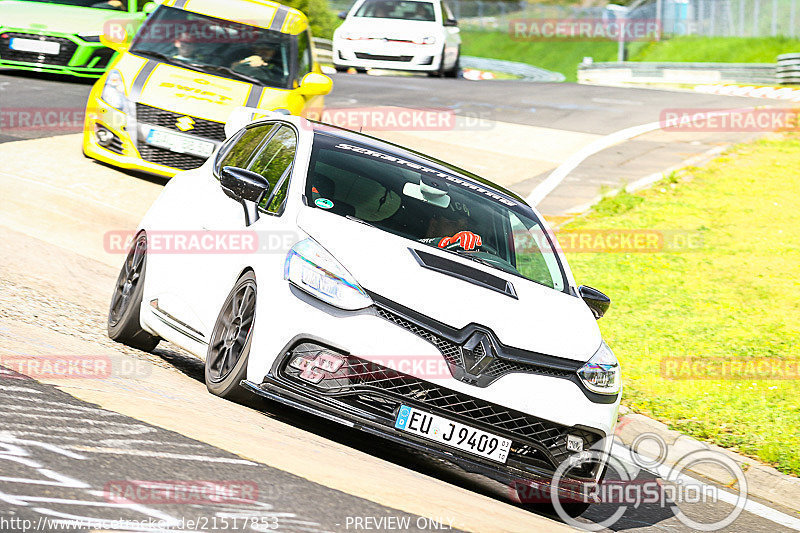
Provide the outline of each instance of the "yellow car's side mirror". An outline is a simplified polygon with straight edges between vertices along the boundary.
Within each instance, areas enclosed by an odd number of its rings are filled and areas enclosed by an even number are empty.
[[[301,94],[305,96],[309,96],[324,95],[330,93],[332,89],[333,82],[331,78],[323,74],[312,72],[307,74],[303,77],[297,90]]]

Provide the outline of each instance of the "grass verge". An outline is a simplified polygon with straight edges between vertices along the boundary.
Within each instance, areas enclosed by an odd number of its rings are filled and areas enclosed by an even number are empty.
[[[702,239],[702,246],[691,251],[651,253],[570,253],[569,261],[578,281],[598,287],[612,297],[612,307],[599,326],[623,365],[625,405],[667,423],[671,428],[757,458],[789,474],[800,476],[800,374],[783,380],[710,380],[664,379],[661,359],[672,357],[692,357],[705,362],[717,357],[735,361],[800,360],[800,221],[797,169],[800,165],[800,136],[785,136],[739,146],[702,168],[689,170],[680,177],[673,174],[649,190],[634,195],[624,194],[603,200],[591,213],[568,224],[567,230],[608,229],[678,230]]]
[[[564,74],[568,81],[577,81],[577,66],[586,55],[597,61],[617,61],[617,44],[612,42],[564,41],[525,42],[513,40],[509,34],[495,31],[480,31],[464,29],[462,33],[462,54],[523,62]],[[703,62],[775,62],[778,54],[792,52],[800,52],[800,40],[779,37],[759,38],[697,37],[677,37],[659,42],[635,42],[628,45],[629,59],[633,61],[650,61],[665,62],[670,61]]]

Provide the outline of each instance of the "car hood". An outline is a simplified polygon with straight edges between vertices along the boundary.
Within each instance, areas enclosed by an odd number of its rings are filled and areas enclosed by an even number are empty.
[[[251,89],[261,90],[249,83],[204,73],[159,62],[148,77],[135,99],[143,104],[197,117],[220,122],[226,122],[234,108],[246,105]],[[115,66],[122,72],[129,95],[132,94],[133,77],[125,74],[138,72],[146,60],[132,54],[125,54],[121,62]],[[274,101],[279,107],[286,107],[287,90],[264,88],[259,107],[266,109],[273,109],[269,102]]]
[[[439,36],[443,31],[442,26],[435,22],[416,21],[389,19],[363,18],[353,18],[346,21],[338,28],[336,32],[355,32],[364,37],[382,38],[403,40],[428,36]]]
[[[333,255],[355,278],[362,288],[458,329],[472,323],[490,328],[504,345],[574,360],[587,361],[601,344],[601,334],[592,313],[581,299],[447,253],[319,209],[304,207],[298,216],[298,225]],[[421,250],[448,258],[505,279],[513,284],[518,299],[420,266],[408,248]]]
[[[100,34],[103,29],[104,21],[112,19],[131,18],[130,14],[122,11],[87,8],[35,2],[0,1],[0,26],[7,28],[33,30],[37,32],[49,32],[67,34]]]

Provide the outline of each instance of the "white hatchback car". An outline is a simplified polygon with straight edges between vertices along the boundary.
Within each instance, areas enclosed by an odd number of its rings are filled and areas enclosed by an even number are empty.
[[[340,13],[344,21],[333,35],[333,62],[338,71],[352,67],[361,70],[370,68],[421,71],[448,77],[457,77],[459,70],[461,40],[457,23],[450,9],[443,0],[358,0],[349,11]]]
[[[205,381],[211,393],[237,401],[251,392],[438,456],[465,469],[509,483],[550,479],[559,466],[591,448],[610,449],[621,394],[620,369],[615,356],[602,339],[596,322],[611,302],[600,291],[576,285],[562,252],[541,217],[516,194],[453,166],[369,136],[288,116],[273,116],[250,123],[230,137],[202,167],[175,175],[146,214],[122,269],[109,309],[108,328],[110,338],[149,351],[162,339],[170,340],[205,360]],[[602,478],[605,460],[595,460],[572,467],[564,477],[584,486]]]

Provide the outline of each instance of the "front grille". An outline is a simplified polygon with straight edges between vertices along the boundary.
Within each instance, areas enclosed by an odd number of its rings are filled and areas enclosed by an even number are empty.
[[[436,335],[385,309],[378,307],[377,312],[379,316],[396,324],[435,345],[439,350],[447,361],[449,363],[460,367],[464,366],[461,356],[460,347],[456,344]]]
[[[3,32],[0,36],[0,59],[10,61],[16,61],[46,65],[67,66],[79,45],[66,38],[14,32]],[[10,42],[12,38],[19,38],[37,40],[51,42],[58,42],[60,46],[59,54],[43,54],[36,52],[29,52],[10,49]]]
[[[174,131],[217,141],[224,141],[226,137],[224,129],[224,123],[216,122],[204,119],[189,116],[194,122],[193,128],[185,131],[178,128],[176,122],[180,119],[189,115],[186,115],[149,106],[141,103],[136,104],[137,119],[139,123],[160,126]]]
[[[205,162],[204,158],[186,154],[182,154],[158,147],[146,144],[142,144],[139,148],[140,155],[145,161],[183,170],[191,170],[199,167]]]
[[[588,448],[600,440],[600,435],[584,430],[561,425],[463,394],[354,356],[346,356],[346,363],[335,373],[326,372],[321,380],[313,385],[299,377],[302,372],[288,364],[297,356],[312,359],[324,349],[312,343],[302,343],[290,352],[282,371],[287,376],[302,384],[315,387],[323,393],[334,394],[343,399],[356,397],[360,405],[376,410],[393,419],[400,403],[410,403],[435,411],[449,418],[461,418],[466,424],[483,425],[489,431],[502,434],[513,441],[510,458],[525,462],[540,463],[545,460],[553,468],[573,454],[566,449],[567,434],[576,435],[584,439],[584,447]],[[551,457],[543,453],[533,443],[545,448]],[[591,475],[591,466],[582,475]]]
[[[379,316],[396,324],[435,345],[450,364],[464,368],[460,346],[456,343],[437,335],[382,307],[377,307],[377,312]],[[484,374],[497,378],[509,373],[526,373],[563,378],[570,378],[574,372],[567,370],[529,363],[524,363],[496,357],[484,371]],[[476,348],[476,355],[482,355],[482,345]]]
[[[87,65],[91,65],[91,68],[95,68],[100,69],[107,67],[109,63],[115,52],[115,51],[109,48],[100,48],[95,51],[90,59],[88,60]],[[97,59],[96,63],[92,64],[96,57]]]
[[[355,56],[359,59],[372,60],[381,61],[408,62],[412,60],[414,56],[397,56],[381,55],[365,53],[357,52],[356,51]]]

